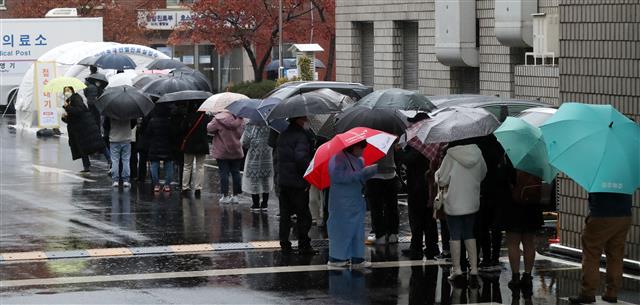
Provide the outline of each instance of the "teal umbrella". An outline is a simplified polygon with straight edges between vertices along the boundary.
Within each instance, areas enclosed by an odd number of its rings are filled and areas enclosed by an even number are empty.
[[[547,143],[550,163],[575,181],[589,192],[605,192],[633,194],[640,185],[640,126],[623,115],[610,105],[591,105],[576,103],[565,103],[560,108],[547,122],[540,127]]]
[[[512,117],[508,117],[497,130],[494,131],[494,134],[505,150],[514,167],[521,170],[541,178],[547,182],[551,182],[558,172],[554,167],[549,164],[547,149],[542,132],[536,127],[519,118]]]

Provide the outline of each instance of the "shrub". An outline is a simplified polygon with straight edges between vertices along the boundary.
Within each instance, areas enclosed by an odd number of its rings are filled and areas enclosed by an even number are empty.
[[[311,58],[307,56],[302,56],[298,58],[298,64],[300,71],[298,71],[298,74],[303,81],[313,81],[314,79],[313,70],[311,66]]]
[[[251,98],[255,98],[257,99],[261,98],[276,87],[276,82],[272,80],[265,80],[258,82],[245,82],[234,85],[230,88],[231,93],[232,92],[243,94]]]
[[[296,81],[300,81],[301,80],[300,77],[296,76],[290,79],[289,79],[285,77],[278,78],[276,81],[276,87],[278,87],[288,82]]]

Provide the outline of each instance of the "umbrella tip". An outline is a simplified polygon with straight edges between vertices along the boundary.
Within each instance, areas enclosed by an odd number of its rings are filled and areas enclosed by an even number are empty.
[[[609,128],[612,128],[613,122],[613,121],[609,124]]]

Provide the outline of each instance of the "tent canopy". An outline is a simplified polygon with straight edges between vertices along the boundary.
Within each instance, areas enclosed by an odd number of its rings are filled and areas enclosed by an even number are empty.
[[[55,77],[65,76],[78,78],[82,80],[89,75],[89,68],[76,64],[86,57],[93,56],[97,56],[109,53],[115,53],[124,54],[132,58],[139,68],[143,68],[154,59],[169,57],[158,51],[145,46],[130,44],[121,44],[113,42],[91,42],[77,41],[61,45],[50,50],[38,58],[38,62],[55,62],[56,66]],[[18,94],[15,106],[17,118],[17,125],[23,127],[32,127],[37,120],[35,111],[36,107],[33,96],[34,86],[34,67],[33,63],[24,76],[20,85]],[[108,76],[116,73],[114,71],[106,70],[102,72]]]

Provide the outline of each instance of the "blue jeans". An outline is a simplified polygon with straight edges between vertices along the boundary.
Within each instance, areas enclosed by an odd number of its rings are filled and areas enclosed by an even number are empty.
[[[129,182],[130,178],[130,169],[129,165],[131,156],[131,145],[129,141],[125,142],[111,142],[110,145],[111,161],[113,165],[112,168],[112,182],[119,182],[121,177],[123,182]],[[122,163],[122,173],[120,172],[120,168],[118,165],[121,159]]]
[[[173,179],[173,161],[169,160],[165,160],[164,163],[163,167],[165,175],[165,185],[170,185]],[[159,185],[159,173],[160,161],[158,160],[153,160],[155,161],[151,161],[151,169],[150,167],[152,181],[153,185]]]
[[[242,159],[234,159],[224,160],[218,159],[217,162],[220,172],[220,193],[226,197],[229,193],[229,183],[228,178],[230,173],[233,181],[233,195],[237,195],[242,193],[241,186],[241,181],[240,170],[242,166]]]
[[[451,216],[453,215],[446,215],[447,224],[449,229],[450,239],[456,241],[463,240],[474,239],[474,225],[476,216],[476,212],[472,214],[460,215]]]

